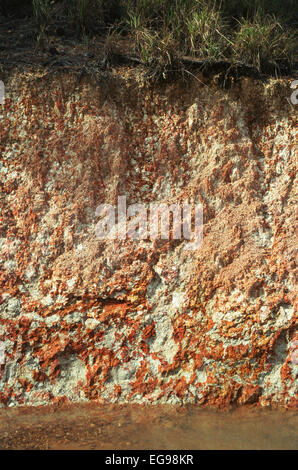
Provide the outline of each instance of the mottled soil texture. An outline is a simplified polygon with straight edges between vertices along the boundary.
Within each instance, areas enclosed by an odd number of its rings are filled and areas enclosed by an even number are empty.
[[[160,404],[193,404],[223,408],[233,405],[255,404],[261,407],[297,408],[297,376],[296,251],[297,241],[295,233],[297,193],[296,168],[296,107],[290,102],[292,78],[259,80],[243,78],[231,83],[229,90],[220,88],[214,77],[208,80],[199,74],[187,82],[177,81],[153,85],[146,82],[136,68],[120,67],[101,76],[75,75],[70,72],[54,72],[36,66],[21,73],[11,71],[2,77],[6,85],[6,99],[0,110],[0,337],[5,362],[0,367],[0,402],[1,406],[38,405],[77,402]],[[96,209],[102,202],[117,206],[118,196],[126,196],[128,205],[140,203],[149,207],[150,203],[181,204],[186,201],[203,206],[204,221],[203,242],[200,249],[187,251],[184,239],[142,240],[121,239],[99,240],[94,232],[98,222]],[[195,439],[204,439],[204,433],[194,432]],[[102,435],[113,436],[105,428]],[[65,432],[61,423],[61,440]]]

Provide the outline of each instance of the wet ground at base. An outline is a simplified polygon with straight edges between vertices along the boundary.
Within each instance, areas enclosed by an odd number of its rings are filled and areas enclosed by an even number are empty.
[[[230,411],[209,410],[196,407],[181,407],[165,405],[148,406],[136,405],[99,405],[93,404],[78,404],[49,407],[0,408],[0,449],[50,449],[56,450],[93,449],[106,450],[149,449],[164,450],[179,449],[183,450],[196,449],[298,449],[297,427],[298,423],[298,415],[295,411],[248,408],[240,408]]]

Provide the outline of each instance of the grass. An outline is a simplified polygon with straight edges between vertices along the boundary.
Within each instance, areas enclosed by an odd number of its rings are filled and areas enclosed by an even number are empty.
[[[215,3],[207,2],[200,0],[176,0],[172,1],[162,0],[142,0],[138,2],[132,0],[127,3],[127,12],[124,20],[131,36],[136,38],[138,42],[145,35],[145,48],[147,44],[152,49],[151,41],[148,42],[148,36],[155,37],[160,44],[161,48],[164,48],[164,44],[168,44],[169,50],[174,47],[179,50],[183,54],[190,54],[196,56],[211,58],[219,56],[225,50],[225,42],[224,35],[220,33],[224,25],[224,21],[221,16],[220,11],[216,7]]]
[[[275,66],[286,65],[290,70],[295,62],[294,51],[297,45],[297,17],[295,0],[30,0],[24,0],[31,8],[42,35],[46,34],[48,25],[63,21],[68,28],[72,28],[86,42],[89,37],[108,35],[114,33],[129,40],[130,48],[129,52],[137,56],[144,64],[158,68],[163,74],[177,65],[182,56],[186,56],[211,61],[223,59],[228,60],[232,63],[237,61],[255,67],[261,72],[267,71],[268,65]],[[2,14],[16,14],[18,4],[25,4],[20,0],[3,0]]]
[[[268,15],[263,15],[257,11],[252,19],[242,18],[239,22],[239,28],[236,35],[234,44],[235,56],[247,63],[251,64],[261,71],[263,64],[270,63],[276,65],[285,60],[290,63],[294,63],[295,41],[295,35],[293,31],[286,31],[282,26],[275,16]]]
[[[32,2],[34,14],[36,18],[37,23],[42,27],[44,27],[48,24],[49,24],[51,16],[51,5],[50,0],[32,0]]]

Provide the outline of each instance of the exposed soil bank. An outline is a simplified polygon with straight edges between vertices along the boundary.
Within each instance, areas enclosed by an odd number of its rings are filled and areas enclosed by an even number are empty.
[[[0,178],[1,192],[0,247],[0,340],[4,344],[5,364],[0,365],[0,401],[2,405],[39,405],[59,402],[96,400],[100,402],[187,403],[221,407],[251,403],[296,408],[295,381],[297,370],[294,300],[295,278],[295,109],[290,100],[290,79],[262,82],[243,77],[224,92],[211,79],[204,86],[200,75],[188,83],[178,82],[154,86],[144,85],[136,69],[120,68],[99,82],[69,74],[48,75],[46,71],[3,76],[7,94],[5,105],[0,107]],[[96,207],[102,203],[116,204],[120,195],[126,195],[128,205],[135,203],[202,203],[204,211],[204,239],[200,250],[186,251],[185,240],[103,241],[95,237]]]

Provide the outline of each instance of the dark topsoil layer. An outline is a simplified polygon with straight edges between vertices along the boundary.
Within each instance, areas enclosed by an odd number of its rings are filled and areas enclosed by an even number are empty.
[[[188,78],[198,71],[205,77],[218,76],[218,85],[228,89],[232,81],[244,76],[261,79],[265,79],[269,77],[295,76],[297,65],[290,69],[287,64],[271,65],[267,64],[263,69],[262,73],[252,66],[240,62],[232,63],[228,60],[208,61],[210,60],[182,56],[165,71],[156,63],[151,66],[143,64],[141,60],[134,55],[132,42],[126,37],[114,39],[108,38],[104,31],[92,37],[83,36],[67,24],[57,22],[48,28],[46,34],[42,34],[34,18],[22,14],[11,16],[0,16],[0,76],[10,70],[21,72],[28,70],[33,72],[41,68],[53,72],[71,72],[81,76],[90,74],[93,78],[106,77],[111,70],[124,65],[140,68],[142,75],[147,81],[170,80],[181,78]]]

